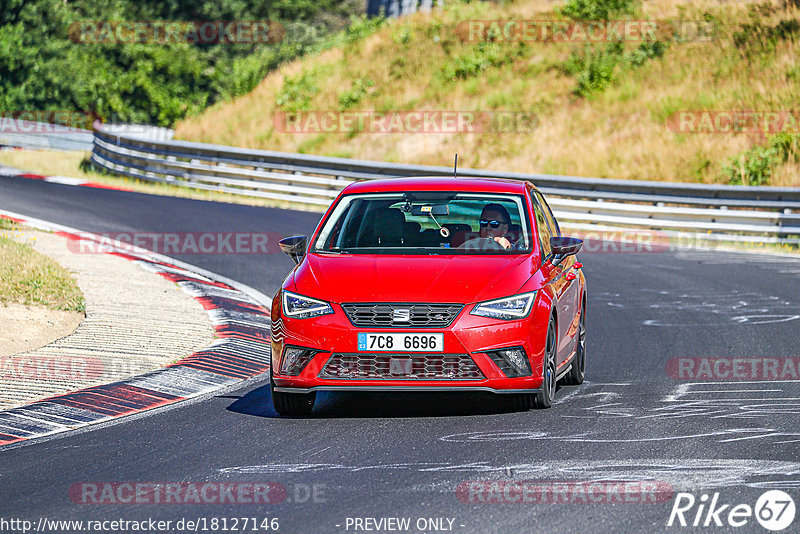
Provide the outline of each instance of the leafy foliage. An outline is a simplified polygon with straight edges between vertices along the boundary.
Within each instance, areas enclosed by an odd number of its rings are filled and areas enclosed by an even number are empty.
[[[288,112],[309,111],[311,99],[320,91],[317,81],[317,75],[314,70],[302,72],[299,76],[286,78],[282,88],[276,100],[276,105],[283,110]]]
[[[0,15],[0,113],[20,111],[71,111],[87,113],[108,119],[169,126],[185,116],[198,113],[214,102],[247,93],[270,71],[281,63],[323,46],[330,34],[345,27],[353,13],[363,10],[362,2],[354,0],[221,0],[214,2],[197,2],[190,0],[99,0],[5,0]],[[277,43],[232,43],[201,44],[168,42],[73,42],[71,31],[83,21],[266,21],[278,21],[286,30],[285,37]]]
[[[515,46],[489,41],[481,41],[476,46],[472,47],[465,52],[451,59],[442,67],[441,72],[445,80],[467,79],[478,75],[490,67],[496,67],[511,63],[517,58],[525,56],[526,46],[524,42],[520,42]]]
[[[627,53],[621,41],[614,41],[601,48],[588,45],[581,51],[574,50],[563,66],[563,70],[568,74],[576,76],[577,84],[573,92],[577,96],[585,97],[595,93],[599,93],[606,89],[616,78],[618,69],[626,65],[633,67],[640,67],[648,60],[661,57],[666,50],[667,46],[664,42],[656,41],[641,43],[638,47]]]
[[[358,78],[352,82],[351,88],[339,95],[339,105],[341,110],[347,109],[359,104],[368,93],[368,92],[375,84],[375,82],[367,78]]]
[[[734,33],[733,38],[734,44],[746,55],[752,55],[758,53],[765,53],[774,51],[778,43],[781,41],[795,38],[795,34],[800,33],[800,22],[795,18],[782,20],[773,26],[762,24],[755,16],[753,22],[740,25],[740,30]]]
[[[560,10],[563,15],[574,20],[610,20],[614,15],[631,14],[635,13],[639,2],[636,0],[568,0]]]
[[[781,133],[771,137],[766,145],[754,147],[731,159],[722,171],[723,177],[730,185],[769,185],[774,168],[778,165],[789,161],[800,162],[800,135]]]

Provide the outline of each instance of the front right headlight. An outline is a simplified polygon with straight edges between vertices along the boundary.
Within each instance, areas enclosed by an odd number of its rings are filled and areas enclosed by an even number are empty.
[[[330,304],[324,301],[300,295],[284,290],[282,296],[283,312],[286,317],[297,319],[303,319],[321,316],[334,313],[334,311]]]
[[[510,320],[522,319],[530,313],[536,293],[536,291],[516,295],[509,297],[478,303],[474,308],[471,313],[473,315],[497,319]]]

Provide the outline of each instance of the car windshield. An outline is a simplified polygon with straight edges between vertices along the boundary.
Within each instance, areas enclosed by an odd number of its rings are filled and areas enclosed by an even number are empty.
[[[447,192],[399,192],[391,193],[357,194],[343,196],[325,222],[310,252],[367,254],[424,255],[433,254],[471,255],[488,254],[522,254],[531,252],[530,226],[524,207],[524,199],[521,195]]]

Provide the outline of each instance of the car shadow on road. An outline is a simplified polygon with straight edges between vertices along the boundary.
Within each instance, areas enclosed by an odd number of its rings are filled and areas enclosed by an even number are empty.
[[[315,407],[311,414],[302,418],[370,418],[437,417],[505,414],[519,412],[510,397],[491,393],[467,392],[376,393],[344,392],[339,393],[321,392],[317,394]],[[281,416],[273,409],[269,385],[265,385],[245,393],[242,397],[229,396],[224,398],[236,399],[226,410],[245,415],[272,418],[293,418]]]

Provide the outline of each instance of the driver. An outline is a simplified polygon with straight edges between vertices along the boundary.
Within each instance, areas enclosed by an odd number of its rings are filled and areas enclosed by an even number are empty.
[[[490,203],[483,208],[479,222],[479,234],[481,238],[488,238],[493,240],[505,249],[512,247],[510,241],[505,237],[510,227],[510,217],[508,212],[502,205],[494,203]]]
[[[479,221],[479,236],[469,240],[462,245],[464,248],[473,249],[479,249],[486,248],[487,238],[492,245],[487,248],[507,249],[511,248],[511,243],[506,235],[510,227],[510,217],[508,212],[502,205],[495,203],[490,203],[483,207]]]

